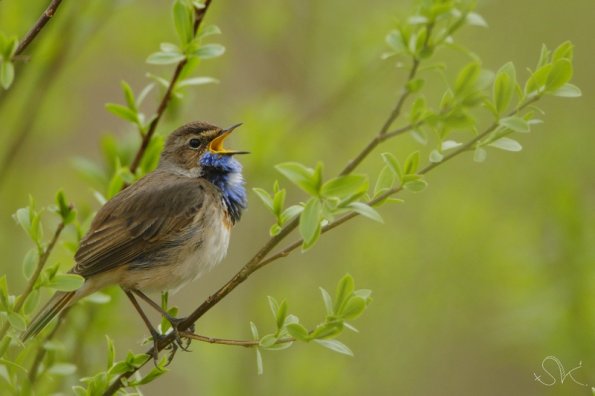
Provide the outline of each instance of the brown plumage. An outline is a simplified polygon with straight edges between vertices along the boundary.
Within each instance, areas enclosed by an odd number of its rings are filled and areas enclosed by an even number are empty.
[[[75,256],[76,263],[70,272],[83,276],[86,282],[79,290],[67,293],[57,293],[37,315],[23,336],[24,340],[38,333],[61,311],[83,297],[111,284],[119,284],[133,300],[131,292],[141,295],[141,291],[156,291],[174,289],[195,278],[221,260],[226,253],[231,223],[230,206],[234,204],[234,212],[246,206],[244,201],[238,202],[227,200],[225,179],[233,170],[242,168],[231,156],[237,153],[223,149],[222,142],[232,129],[226,131],[203,122],[186,124],[171,134],[167,140],[158,168],[116,195],[98,211]],[[233,186],[243,193],[241,174],[228,178],[238,184]],[[155,339],[154,329],[150,328]]]

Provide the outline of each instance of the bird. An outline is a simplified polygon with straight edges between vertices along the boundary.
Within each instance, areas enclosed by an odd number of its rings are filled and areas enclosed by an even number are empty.
[[[23,342],[39,333],[58,314],[82,298],[114,283],[122,288],[149,329],[154,342],[153,357],[157,359],[157,342],[164,336],[154,329],[135,297],[139,297],[159,312],[169,321],[176,336],[177,343],[182,347],[176,326],[184,319],[173,318],[144,293],[176,290],[222,261],[227,251],[232,227],[240,220],[243,210],[248,206],[241,163],[234,156],[248,152],[228,150],[223,147],[223,142],[240,124],[224,129],[199,121],[186,124],[172,132],[166,140],[157,168],[120,192],[102,206],[96,214],[74,257],[75,264],[69,272],[84,277],[84,284],[75,291],[56,293],[33,319],[21,338]]]

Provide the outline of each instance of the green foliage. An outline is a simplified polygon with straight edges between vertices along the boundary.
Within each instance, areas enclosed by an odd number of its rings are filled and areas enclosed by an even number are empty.
[[[257,359],[257,370],[259,374],[263,373],[262,355],[261,350],[280,350],[289,348],[296,342],[314,342],[335,352],[353,356],[353,352],[343,343],[336,339],[345,328],[358,332],[355,328],[345,321],[355,319],[361,316],[371,301],[371,291],[366,289],[356,290],[352,275],[346,274],[337,284],[334,301],[325,289],[320,288],[326,315],[324,319],[310,330],[305,327],[297,316],[293,314],[288,314],[288,306],[285,300],[279,302],[272,297],[268,297],[269,306],[275,321],[276,328],[274,332],[259,336],[258,327],[251,321],[250,326]]]
[[[491,148],[514,152],[523,149],[513,133],[527,134],[539,121],[534,104],[544,96],[579,97],[581,90],[570,82],[573,76],[573,45],[567,41],[552,51],[543,46],[536,68],[523,80],[513,62],[507,62],[494,73],[483,68],[480,58],[454,41],[454,34],[465,25],[487,27],[486,22],[467,1],[423,0],[414,14],[400,22],[385,36],[389,49],[384,58],[397,57],[399,67],[408,64],[408,76],[402,85],[400,103],[412,102],[393,111],[407,125],[394,131],[390,130],[395,120],[388,122],[387,130],[377,137],[378,144],[401,133],[410,133],[423,147],[401,156],[387,151],[381,154],[382,167],[371,176],[347,171],[325,178],[322,160],[312,168],[295,161],[280,163],[275,169],[300,190],[300,198],[295,198],[275,180],[271,192],[259,187],[252,189],[275,218],[268,232],[274,237],[298,228],[303,252],[315,245],[323,232],[356,215],[381,222],[380,206],[391,201],[403,202],[392,197],[403,190],[421,193],[427,186],[426,175],[428,171],[462,153],[473,152],[474,161],[483,162]],[[23,345],[18,340],[19,333],[25,330],[31,315],[38,311],[41,294],[45,291],[73,291],[82,285],[83,279],[77,275],[61,273],[59,260],[47,261],[53,246],[43,231],[55,228],[42,220],[47,212],[55,214],[53,222],[67,227],[76,240],[63,243],[74,253],[92,216],[78,220],[76,212],[60,190],[52,207],[38,209],[31,197],[28,206],[17,210],[14,219],[34,243],[22,260],[22,273],[27,285],[22,295],[11,295],[5,275],[0,277],[0,386],[14,394],[26,393],[43,381],[29,383],[30,370],[48,382],[67,383],[82,375],[61,351],[66,347],[60,342],[43,338]],[[94,183],[96,197],[102,203],[156,167],[163,144],[163,136],[153,135],[158,121],[157,113],[144,114],[140,109],[157,85],[177,99],[183,98],[184,88],[218,82],[213,77],[191,76],[193,69],[204,60],[221,56],[226,49],[220,44],[204,42],[207,37],[222,33],[216,25],[197,28],[196,11],[205,6],[197,1],[174,0],[171,12],[176,35],[175,43],[162,42],[158,50],[148,56],[147,63],[155,65],[175,65],[180,78],[174,83],[160,76],[149,74],[153,82],[143,87],[137,95],[127,82],[122,81],[123,104],[107,103],[105,109],[133,126],[140,138],[151,137],[137,169],[131,173],[130,165],[137,146],[108,137],[100,142],[105,162],[102,166],[81,158],[76,160],[77,170]],[[313,342],[338,353],[353,355],[351,349],[337,339],[345,328],[356,331],[349,322],[361,316],[372,299],[368,289],[357,290],[350,274],[339,280],[333,298],[326,289],[320,288],[325,314],[315,326],[305,326],[297,315],[290,314],[286,300],[267,299],[274,318],[274,330],[261,336],[255,323],[250,322],[252,341],[247,343],[256,351],[258,373],[264,372],[262,351],[286,349],[298,342]],[[129,352],[123,360],[116,361],[116,348],[108,336],[106,369],[84,379],[72,389],[76,395],[100,395],[122,374],[138,368],[150,360],[148,355]],[[7,90],[14,78],[14,56],[18,41],[0,34],[0,85]],[[461,49],[470,60],[452,75],[446,74],[444,65],[433,59],[438,49]],[[167,371],[165,356],[144,376],[136,375],[123,383],[134,388],[151,382]],[[426,98],[429,86],[425,72],[437,73],[446,84],[439,96]],[[172,317],[178,314],[177,307],[168,306],[168,294],[163,294],[162,306]],[[109,301],[110,295],[96,294],[86,300],[97,304]],[[172,330],[169,321],[163,319],[158,329],[163,335]],[[30,366],[38,352],[45,357],[40,367]],[[486,113],[492,122],[482,126]],[[56,240],[61,231],[55,231]]]
[[[12,85],[15,73],[14,66],[14,62],[13,58],[16,52],[18,45],[18,40],[16,36],[9,37],[0,31],[0,86],[6,90]]]

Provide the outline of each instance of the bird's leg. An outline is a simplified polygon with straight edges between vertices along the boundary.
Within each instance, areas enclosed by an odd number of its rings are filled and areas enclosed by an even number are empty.
[[[159,353],[158,345],[159,341],[160,341],[166,337],[159,333],[152,325],[144,312],[141,308],[139,304],[133,294],[128,290],[124,290],[124,291],[139,314],[144,322],[146,326],[149,330],[153,339],[153,346],[152,357],[156,366],[158,362],[158,351]]]
[[[189,348],[190,340],[189,338],[187,342],[185,346],[181,339],[178,328],[179,324],[185,320],[185,318],[177,318],[173,317],[167,312],[158,304],[156,303],[150,298],[140,291],[136,289],[132,289],[132,292],[149,304],[152,307],[163,315],[170,323],[177,343],[180,348],[185,351],[189,351],[188,346]],[[194,332],[194,325],[191,326],[190,331]]]

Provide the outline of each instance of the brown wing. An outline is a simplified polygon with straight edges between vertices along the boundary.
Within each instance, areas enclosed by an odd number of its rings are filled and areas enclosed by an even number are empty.
[[[89,231],[82,241],[80,247],[75,256],[76,264],[72,271],[82,276],[87,277],[116,268],[131,262],[147,251],[159,250],[160,246],[168,242],[191,224],[195,215],[201,208],[205,200],[205,194],[212,192],[213,186],[203,179],[176,176],[155,171],[124,190],[108,202],[100,209],[92,223]]]

